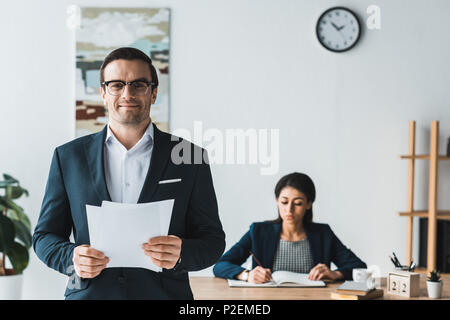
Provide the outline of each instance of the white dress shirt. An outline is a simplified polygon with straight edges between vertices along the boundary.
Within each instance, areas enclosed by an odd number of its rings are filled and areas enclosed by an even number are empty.
[[[104,145],[104,159],[105,177],[108,191],[113,202],[128,203],[132,203],[136,204],[139,198],[149,168],[153,146],[154,130],[151,121],[140,140],[129,151],[116,139],[108,124],[106,139]]]

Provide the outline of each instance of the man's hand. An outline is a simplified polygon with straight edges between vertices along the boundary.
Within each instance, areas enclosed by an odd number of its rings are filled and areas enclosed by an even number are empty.
[[[93,278],[100,274],[101,272],[106,266],[110,259],[101,252],[94,249],[88,245],[80,245],[74,249],[73,257],[74,267],[77,275],[82,278]]]
[[[143,244],[142,248],[145,254],[150,257],[155,265],[162,268],[168,269],[172,269],[176,264],[180,257],[181,251],[182,240],[176,236],[170,235],[168,236],[162,236],[150,238],[148,242]]]
[[[250,270],[248,281],[250,283],[264,283],[270,281],[272,278],[271,270],[267,268],[264,268],[260,266],[255,267],[251,272]]]
[[[338,271],[332,271],[324,264],[319,264],[312,268],[311,270],[308,277],[309,280],[336,280],[343,279],[344,277],[342,273]]]

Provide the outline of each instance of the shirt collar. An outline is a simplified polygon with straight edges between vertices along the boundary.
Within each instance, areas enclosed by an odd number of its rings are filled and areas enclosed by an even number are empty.
[[[150,122],[146,130],[141,138],[138,143],[143,140],[147,138],[150,138],[151,141],[153,141],[154,134],[154,130],[151,119],[150,118]],[[106,143],[111,140],[112,142],[113,140],[120,143],[117,139],[114,134],[111,130],[109,124],[107,126],[107,133],[105,143]]]

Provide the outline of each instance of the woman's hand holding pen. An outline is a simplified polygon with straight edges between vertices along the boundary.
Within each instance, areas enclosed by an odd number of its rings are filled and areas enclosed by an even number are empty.
[[[271,281],[272,279],[271,270],[266,268],[264,268],[261,266],[257,266],[257,267],[250,271],[246,270],[243,271],[235,277],[239,280],[241,280],[246,281],[250,283],[259,284]],[[248,271],[248,278],[246,279],[245,280],[244,273]]]
[[[270,281],[272,278],[271,270],[267,268],[264,268],[260,266],[258,266],[249,272],[249,276],[248,281],[250,283],[264,283]]]
[[[262,264],[252,251],[248,251],[254,259],[258,266],[249,272],[249,276],[247,281],[251,283],[263,283],[271,281],[272,279],[271,269],[262,267]]]
[[[270,281],[272,278],[271,270],[267,268],[264,268],[260,266],[258,266],[249,272],[249,275],[248,282],[253,283],[264,283]]]

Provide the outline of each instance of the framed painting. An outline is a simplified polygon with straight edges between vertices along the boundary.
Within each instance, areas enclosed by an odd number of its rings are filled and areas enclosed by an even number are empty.
[[[146,53],[151,59],[158,73],[159,83],[157,100],[150,110],[152,122],[160,129],[167,132],[169,128],[169,69],[170,36],[169,32],[170,20],[170,8],[114,8],[80,7],[80,24],[76,31],[76,86],[75,90],[76,108],[76,137],[82,136],[100,131],[108,121],[108,110],[104,105],[100,95],[100,75],[99,70],[104,59],[108,53],[119,47],[134,47]]]

